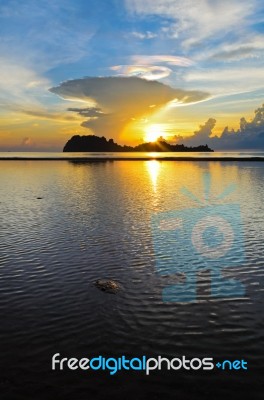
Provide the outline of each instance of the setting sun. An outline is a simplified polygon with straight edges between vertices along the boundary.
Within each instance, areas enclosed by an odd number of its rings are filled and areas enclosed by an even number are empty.
[[[157,141],[158,138],[164,135],[164,131],[162,129],[160,124],[152,124],[154,125],[149,125],[145,130],[146,134],[144,138],[145,141],[148,142],[153,142]]]

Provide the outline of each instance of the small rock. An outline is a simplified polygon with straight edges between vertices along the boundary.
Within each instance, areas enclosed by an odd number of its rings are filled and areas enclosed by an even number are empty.
[[[119,283],[113,280],[100,279],[95,282],[95,286],[99,289],[108,293],[115,294],[120,290],[120,286]]]

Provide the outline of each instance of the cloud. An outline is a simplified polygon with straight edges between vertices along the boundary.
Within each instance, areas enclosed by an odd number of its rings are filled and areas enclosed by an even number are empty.
[[[131,31],[131,36],[135,37],[136,38],[141,40],[145,40],[148,39],[146,40],[152,39],[158,36],[154,33],[149,31],[143,32],[145,33],[141,32],[133,31],[132,33]]]
[[[64,111],[59,110],[55,111],[55,107],[51,111],[49,110],[37,108],[36,106],[30,105],[26,107],[22,105],[16,105],[10,105],[6,108],[10,112],[17,115],[18,116],[21,114],[29,116],[35,118],[33,119],[54,120],[65,122],[74,121],[80,121],[80,117],[70,115]]]
[[[35,71],[32,69],[16,63],[11,59],[0,57],[0,102],[2,106],[7,106],[7,107],[11,104],[36,104],[37,100],[38,93],[42,90],[47,90],[50,84],[49,80],[41,76]]]
[[[164,78],[170,75],[172,71],[170,68],[162,66],[155,66],[135,65],[119,65],[111,67],[111,70],[116,71],[120,74],[126,76],[135,76],[149,80],[156,80]]]
[[[92,39],[96,29],[97,22],[93,23],[93,18],[83,14],[81,9],[82,5],[76,5],[70,0],[66,0],[55,2],[51,0],[27,0],[22,2],[18,0],[0,1],[0,112],[1,116],[15,111],[30,115],[40,108],[54,108],[54,98],[51,105],[49,101],[53,96],[48,92],[48,88],[52,85],[51,81],[54,73],[50,70],[62,65],[77,61],[84,56],[89,56],[87,43]],[[61,119],[52,109],[50,113],[41,112],[39,116],[51,119]],[[70,116],[65,116],[66,120],[70,120]]]
[[[122,65],[116,65],[111,67],[110,69],[117,72],[121,76],[136,76],[148,80],[157,80],[165,78],[171,75],[173,71],[169,66],[188,67],[194,64],[193,61],[185,57],[169,55],[136,55],[129,57],[134,64]],[[156,64],[167,64],[165,65],[158,65]]]
[[[220,45],[217,49],[211,49],[196,55],[195,58],[197,60],[202,60],[206,59],[210,61],[230,62],[234,62],[250,58],[260,58],[263,56],[264,44],[264,36],[259,34],[255,35],[250,34],[246,37],[241,37],[239,40],[233,41],[230,43],[224,43]]]
[[[226,94],[258,90],[264,87],[264,71],[262,66],[256,67],[237,67],[223,68],[214,68],[187,72],[182,79],[186,82],[199,88],[201,87],[205,90],[209,90],[217,94]]]
[[[39,119],[65,121],[74,121],[79,120],[79,119],[73,116],[68,115],[64,113],[48,112],[50,111],[43,110],[45,111],[39,110],[29,110],[21,108],[13,108],[13,110],[30,116],[35,117]]]
[[[263,57],[264,39],[260,29],[263,16],[263,2],[259,0],[201,0],[197,1],[191,0],[126,0],[125,4],[128,11],[135,18],[139,18],[147,22],[152,21],[153,16],[159,21],[158,36],[155,47],[151,47],[149,52],[145,52],[145,55],[135,55],[131,57],[131,64],[138,65],[163,65],[172,69],[174,73],[165,81],[171,84],[173,79],[174,85],[181,86],[183,81],[186,89],[193,87],[210,92],[217,95],[253,91],[261,87],[263,79]],[[169,55],[164,51],[166,55],[152,55],[153,50],[159,54],[160,48],[169,49]],[[187,68],[173,68],[173,66]]]
[[[31,137],[26,137],[22,139],[21,146],[24,147],[28,147],[26,148],[30,147],[31,148],[35,146],[35,144]]]
[[[137,120],[151,113],[155,103],[155,111],[166,105],[173,100],[190,103],[201,101],[209,96],[207,93],[198,91],[188,91],[180,89],[175,89],[160,82],[147,80],[136,77],[92,77],[65,81],[58,86],[50,89],[51,92],[56,94],[65,99],[87,102],[91,106],[96,107],[97,111],[92,111],[93,118],[83,122],[82,125],[93,130],[95,134],[101,135],[105,135],[109,137],[117,138],[124,128],[132,119]],[[84,110],[77,109],[78,114]],[[88,117],[90,117],[90,112],[88,111]]]
[[[95,118],[105,115],[101,109],[102,108],[96,107],[90,107],[86,108],[69,108],[66,110],[70,111],[75,112],[82,116],[82,117]]]
[[[130,13],[142,16],[155,15],[166,18],[169,17],[172,21],[169,28],[173,28],[176,36],[182,38],[182,42],[185,47],[193,46],[203,40],[207,40],[213,37],[223,37],[230,32],[240,32],[253,23],[251,18],[259,7],[261,9],[261,1],[257,0],[213,0],[201,0],[197,1],[189,0],[184,1],[180,0],[126,0],[126,5],[127,9]]]
[[[19,62],[27,65],[36,69],[42,73],[63,63],[75,62],[87,54],[88,43],[94,35],[95,28],[91,21],[87,24],[87,16],[78,14],[78,10],[71,1],[65,0],[56,2],[48,0],[27,0],[22,2],[18,0],[11,0],[7,2],[0,2],[0,22],[1,28],[0,39],[0,48],[1,54],[8,56],[14,55]],[[77,14],[78,18],[74,18]]]
[[[240,120],[240,128],[236,131],[227,127],[223,131],[220,137],[213,136],[213,132],[212,131],[215,125],[216,121],[215,119],[211,118],[203,125],[201,125],[199,130],[194,132],[194,135],[187,138],[177,137],[173,138],[186,145],[195,146],[201,144],[207,144],[215,150],[241,150],[245,149],[250,150],[264,150],[264,104],[255,111],[255,116],[251,121],[247,121],[243,116]]]
[[[195,137],[199,139],[199,140],[203,140],[205,138],[211,137],[213,128],[215,127],[216,121],[214,118],[209,118],[207,122],[203,125],[200,125],[199,130],[194,132]]]
[[[243,46],[245,47],[241,47],[232,50],[219,52],[215,54],[211,57],[212,60],[221,61],[233,62],[234,61],[239,61],[246,58],[252,58],[257,57],[257,54],[254,54],[254,49],[253,47],[249,47]]]
[[[131,57],[133,63],[143,65],[149,65],[157,63],[165,63],[172,66],[177,66],[186,67],[190,66],[194,64],[193,61],[188,58],[180,56],[166,55],[135,55]]]

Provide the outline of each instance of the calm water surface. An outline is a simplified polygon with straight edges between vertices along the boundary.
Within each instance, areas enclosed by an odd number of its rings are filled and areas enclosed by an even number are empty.
[[[53,158],[57,159],[72,158],[129,158],[151,158],[182,157],[186,157],[205,158],[212,159],[216,157],[240,157],[244,158],[257,157],[264,157],[264,152],[250,151],[244,151],[238,152],[228,151],[222,152],[217,151],[213,152],[65,152],[67,153],[59,152],[0,152],[0,158],[8,159],[13,158]]]
[[[264,222],[263,188],[264,168],[263,163],[245,162],[211,162],[127,161],[100,162],[85,164],[68,161],[1,161],[0,166],[0,304],[1,326],[0,332],[1,370],[0,383],[1,399],[135,399],[186,399],[239,398],[246,393],[246,398],[261,399],[263,392],[263,346],[264,342],[263,297],[263,262]],[[217,197],[229,183],[237,183],[237,190],[220,204],[240,203],[244,235],[245,261],[235,268],[228,269],[229,275],[243,282],[246,288],[246,296],[232,299],[218,299],[210,296],[210,274],[200,275],[197,301],[190,303],[163,303],[161,294],[164,287],[180,278],[157,275],[151,228],[151,216],[160,212],[193,208],[194,202],[180,192],[184,185],[199,198],[203,199],[202,175],[210,171],[212,179],[212,194]],[[130,357],[145,355],[155,357],[160,355],[172,358],[184,355],[191,357],[213,357],[217,359],[247,359],[249,371],[225,371],[201,372],[157,371],[148,377],[140,372],[128,373],[120,372],[112,378],[106,373],[94,373],[82,371],[51,371],[51,357],[55,352],[67,357],[115,356],[126,355]],[[123,289],[116,295],[106,294],[93,286],[97,278],[111,278],[119,281]]]

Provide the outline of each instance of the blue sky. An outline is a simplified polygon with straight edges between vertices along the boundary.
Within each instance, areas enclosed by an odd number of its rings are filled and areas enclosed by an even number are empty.
[[[124,143],[142,140],[150,128],[158,130],[166,137],[176,134],[184,137],[191,134],[210,118],[216,119],[213,134],[220,135],[226,125],[238,130],[240,117],[253,118],[254,112],[263,102],[264,9],[262,0],[123,0],[102,1],[86,0],[28,1],[0,0],[0,149],[59,150],[70,136],[77,133],[84,134],[94,133],[112,137]],[[90,97],[91,81],[94,88],[98,81],[79,80],[84,77],[104,77],[115,76],[118,82],[118,92],[127,92],[125,97],[122,93],[122,106],[113,86],[108,87],[108,80],[96,99]],[[179,89],[174,99],[166,95],[163,103],[155,104],[148,100],[148,88],[153,88],[153,80],[165,84],[168,93],[172,89]],[[142,84],[134,95],[137,102],[141,95],[146,98],[141,110],[132,105],[127,86],[128,82],[124,77],[134,77],[150,81],[148,86]],[[60,84],[69,80],[77,80],[73,98],[65,95]],[[101,109],[100,114],[86,118],[78,111],[96,106]],[[127,102],[130,106],[131,113],[123,105]],[[158,90],[154,96],[156,103],[159,96]],[[68,112],[68,108],[77,110]],[[195,97],[189,94],[194,91]]]

